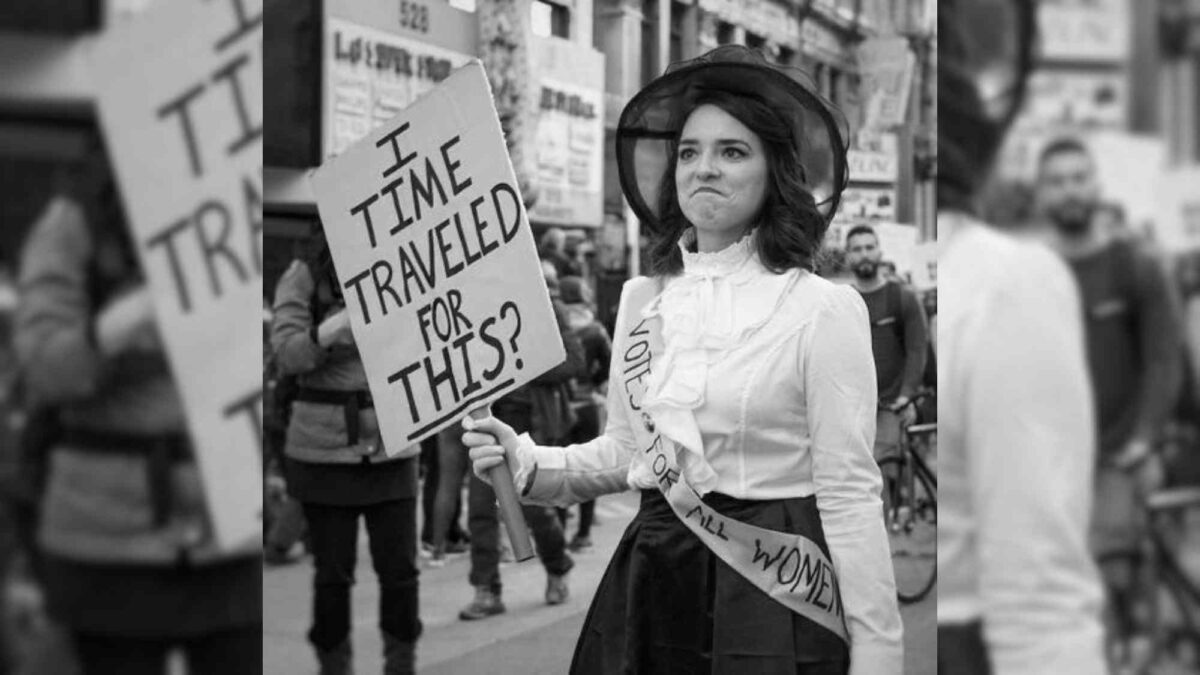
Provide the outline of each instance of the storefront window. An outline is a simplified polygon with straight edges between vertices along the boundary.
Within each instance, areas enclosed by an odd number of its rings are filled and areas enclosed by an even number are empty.
[[[752,49],[765,50],[766,42],[765,38],[752,33],[746,32],[745,41],[746,46]]]
[[[718,44],[723,45],[732,43],[734,40],[735,27],[731,24],[724,22],[718,22],[717,27],[717,40]]]
[[[552,37],[569,38],[569,10],[563,6],[543,0],[534,0],[531,7],[531,26],[533,34],[542,37]]]

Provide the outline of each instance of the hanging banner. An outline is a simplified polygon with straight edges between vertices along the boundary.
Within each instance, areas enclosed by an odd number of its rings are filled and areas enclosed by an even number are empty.
[[[895,127],[903,124],[907,116],[909,95],[916,66],[916,60],[905,38],[897,36],[870,38],[864,41],[857,49],[858,64],[862,79],[861,90],[865,99],[865,127],[875,129]]]
[[[1129,58],[1133,21],[1130,15],[1129,0],[1044,0],[1038,4],[1037,24],[1039,33],[1040,57],[1045,60],[1094,61],[1118,62]]]
[[[603,161],[604,127],[603,56],[600,52],[556,38],[540,38],[533,41],[540,82],[536,145],[538,199],[529,215],[535,222],[572,226],[599,227],[603,217]]]
[[[103,33],[92,60],[100,117],[109,151],[121,189],[137,252],[153,295],[158,326],[185,409],[216,541],[225,548],[260,545],[262,521],[262,347],[257,330],[262,307],[262,17],[240,0],[216,2],[156,3],[135,17],[115,22]]]
[[[462,419],[469,411],[492,402],[563,362],[565,353],[483,65],[475,59],[449,76],[442,84],[311,174],[311,182],[376,408],[392,412],[379,418],[386,450],[392,456]]]
[[[1134,231],[1144,231],[1149,228],[1160,213],[1155,195],[1166,165],[1166,147],[1162,138],[1111,131],[1089,134],[1085,140],[1096,161],[1102,200],[1118,204],[1125,210],[1126,223]]]

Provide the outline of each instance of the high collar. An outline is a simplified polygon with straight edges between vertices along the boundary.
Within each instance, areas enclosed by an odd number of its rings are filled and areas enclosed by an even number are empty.
[[[681,238],[679,243],[683,259],[683,276],[714,278],[727,277],[744,268],[755,256],[756,230],[752,230],[735,242],[718,251],[712,252],[693,252],[689,250],[695,243],[696,233],[694,227],[688,229]]]

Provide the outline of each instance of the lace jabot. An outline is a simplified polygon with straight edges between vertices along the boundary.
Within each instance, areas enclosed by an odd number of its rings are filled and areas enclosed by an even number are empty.
[[[704,445],[693,411],[704,404],[710,365],[768,320],[771,312],[756,317],[738,311],[737,288],[754,283],[754,294],[769,294],[779,302],[793,275],[773,275],[763,267],[756,253],[754,231],[720,251],[703,253],[688,251],[696,235],[690,229],[681,240],[684,268],[682,275],[669,279],[660,295],[642,311],[643,318],[661,317],[664,350],[657,368],[651,373],[643,406],[662,433],[677,443],[680,449],[678,460],[691,485],[703,494],[715,487],[717,476],[704,457]]]
[[[726,277],[741,271],[755,256],[756,234],[752,231],[732,244],[717,252],[694,252],[687,250],[695,241],[696,235],[694,229],[689,229],[681,239],[679,245],[682,252],[685,277]]]

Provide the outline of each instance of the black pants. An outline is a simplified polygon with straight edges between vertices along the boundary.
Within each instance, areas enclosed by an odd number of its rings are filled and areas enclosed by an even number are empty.
[[[987,650],[982,637],[982,625],[978,622],[964,624],[939,624],[937,631],[938,673],[946,675],[989,675],[991,671]]]
[[[422,630],[418,612],[418,570],[416,564],[416,499],[411,497],[367,506],[330,506],[306,503],[305,510],[311,534],[315,568],[313,610],[313,624],[308,635],[309,641],[320,650],[335,648],[349,637],[351,616],[350,599],[356,564],[358,521],[360,516],[365,517],[373,565],[380,585],[379,626],[384,633],[402,641],[416,641]]]
[[[437,530],[435,525],[436,503],[441,483],[445,477],[446,468],[441,460],[439,449],[439,439],[436,435],[422,441],[420,460],[422,471],[422,512],[421,541],[426,544],[433,545],[437,542],[434,534]],[[460,522],[462,510],[461,488],[454,497],[449,529],[440,533],[446,542],[455,543],[467,542],[468,537]],[[460,486],[463,472],[460,467],[459,472]]]
[[[472,471],[470,478],[468,501],[468,528],[471,538],[471,566],[468,581],[474,586],[487,586],[497,593],[501,592],[499,530],[499,517],[495,494],[491,487],[476,477]],[[548,574],[557,575],[566,574],[575,564],[567,552],[564,530],[553,507],[524,505],[522,510],[534,541],[536,552]],[[518,434],[530,431],[532,423],[530,408],[524,405],[509,405],[503,400],[493,406],[493,415],[513,427]],[[443,442],[459,444],[461,453],[465,456],[466,450],[461,444],[461,434],[443,436]]]
[[[74,634],[74,644],[83,675],[109,675],[115,673],[126,675],[164,675],[167,671],[167,656],[172,648],[182,648],[190,675],[248,675],[261,673],[262,634],[260,625],[250,627],[218,632],[180,641],[153,639],[133,639],[83,633]]]

